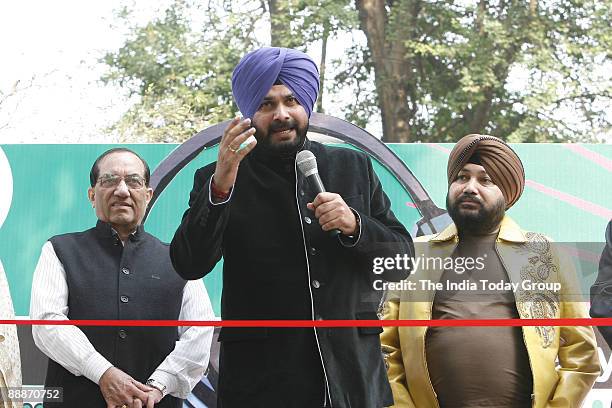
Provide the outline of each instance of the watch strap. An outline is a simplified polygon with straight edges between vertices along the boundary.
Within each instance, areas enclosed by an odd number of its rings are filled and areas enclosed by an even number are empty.
[[[166,395],[166,391],[167,387],[165,385],[158,381],[152,378],[151,378],[146,381],[146,385],[154,388],[160,391],[163,397],[167,396]]]

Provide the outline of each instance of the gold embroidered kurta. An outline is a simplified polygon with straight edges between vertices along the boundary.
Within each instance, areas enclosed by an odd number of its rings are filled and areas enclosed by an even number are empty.
[[[519,284],[515,295],[516,305],[521,319],[544,318],[588,318],[588,310],[576,282],[573,264],[544,235],[523,231],[508,217],[504,217],[496,244],[496,249],[505,268],[510,282]],[[578,407],[592,387],[600,371],[595,335],[591,327],[573,326],[540,326],[532,327],[526,326],[522,329],[533,378],[532,406],[536,408],[557,407]],[[381,341],[387,364],[388,374],[394,397],[395,407],[402,408],[439,406],[428,372],[425,349],[426,327],[385,327]],[[388,320],[431,319],[433,301],[435,294],[433,290],[429,292],[390,292],[384,308],[384,318]],[[449,257],[457,245],[458,235],[456,226],[453,224],[437,235],[420,237],[415,240],[415,253],[428,257]],[[444,272],[440,270],[417,271],[407,279],[427,279],[437,283]],[[521,284],[527,281],[543,284],[541,290],[525,290]],[[561,292],[550,290],[546,283],[561,283]],[[556,368],[557,357],[560,364]],[[449,352],[453,351],[450,343]]]

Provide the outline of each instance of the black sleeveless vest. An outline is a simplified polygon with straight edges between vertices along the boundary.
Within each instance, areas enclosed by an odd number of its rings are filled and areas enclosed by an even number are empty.
[[[68,301],[68,319],[85,320],[176,320],[179,316],[185,282],[173,269],[169,256],[169,247],[139,227],[122,246],[117,235],[108,224],[98,221],[96,227],[83,232],[60,235],[49,239],[65,271],[69,292]],[[173,349],[178,338],[177,327],[109,327],[79,326],[97,351],[116,367],[127,373],[143,384]],[[94,407],[107,408],[99,386],[83,376],[75,376],[50,358],[44,387],[63,387],[63,402],[58,404],[45,403],[45,407]],[[156,407],[171,408],[182,406],[182,401],[167,394]]]

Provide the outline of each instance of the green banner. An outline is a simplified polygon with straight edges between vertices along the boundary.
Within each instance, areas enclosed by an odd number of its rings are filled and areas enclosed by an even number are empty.
[[[0,145],[4,169],[0,174],[0,224],[0,260],[3,264],[9,281],[17,315],[28,315],[32,277],[43,243],[53,235],[88,229],[95,224],[96,218],[87,197],[90,167],[97,156],[113,145]],[[527,183],[524,194],[509,213],[524,229],[541,232],[560,242],[601,242],[608,219],[612,218],[612,145],[519,144],[514,146],[525,166]],[[186,207],[196,169],[216,159],[216,148],[206,150],[181,171],[158,199],[146,223],[146,229],[164,241],[170,241]],[[398,144],[389,146],[409,167],[438,206],[444,209],[447,188],[446,175],[446,164],[451,144]],[[408,194],[388,171],[376,162],[375,168],[392,203],[393,211],[410,231],[420,216]],[[176,146],[172,144],[139,144],[128,146],[143,156],[153,170]],[[221,288],[220,265],[204,279],[217,314],[219,310]]]

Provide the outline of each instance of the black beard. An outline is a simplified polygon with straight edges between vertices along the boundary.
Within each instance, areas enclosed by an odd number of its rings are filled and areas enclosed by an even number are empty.
[[[297,126],[296,122],[292,119],[285,122],[275,122],[271,123],[267,131],[264,130],[254,125],[256,130],[255,135],[257,142],[255,149],[257,152],[266,156],[287,156],[295,154],[303,145],[308,131],[308,125],[302,128]],[[285,141],[277,143],[271,142],[270,133],[280,129],[285,129],[290,128],[295,129],[296,133],[296,138],[290,141]]]
[[[463,195],[458,198],[456,202],[451,203],[447,193],[446,202],[446,207],[449,214],[461,234],[465,233],[471,235],[479,235],[491,233],[498,228],[505,214],[505,201],[503,198],[495,202],[491,208],[486,208],[482,201],[473,197]],[[459,205],[463,201],[472,201],[480,203],[480,207],[476,213],[464,214],[460,213]]]

